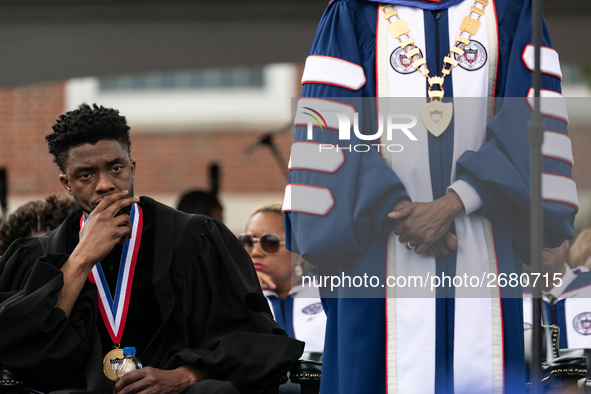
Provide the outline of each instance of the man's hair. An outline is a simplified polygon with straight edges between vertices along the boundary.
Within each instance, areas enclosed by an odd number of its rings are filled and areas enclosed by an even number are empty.
[[[59,116],[52,128],[53,132],[45,137],[48,144],[49,151],[54,157],[54,161],[59,167],[62,172],[65,173],[65,163],[67,159],[69,150],[72,148],[88,143],[93,145],[102,140],[108,140],[117,141],[130,152],[131,141],[129,135],[130,128],[127,124],[125,117],[120,115],[118,110],[103,107],[95,104],[91,107],[84,102],[76,109]]]
[[[4,253],[13,241],[19,238],[32,236],[36,234],[48,232],[58,227],[68,215],[71,212],[77,207],[75,203],[70,197],[61,197],[57,195],[52,195],[43,200],[38,200],[29,202],[23,205],[10,215],[6,221],[0,224],[0,256]]]

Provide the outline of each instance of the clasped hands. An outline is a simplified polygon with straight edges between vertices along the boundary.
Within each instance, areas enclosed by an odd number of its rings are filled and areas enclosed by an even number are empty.
[[[456,235],[449,231],[451,225],[455,217],[464,207],[462,201],[454,191],[450,190],[446,195],[434,201],[426,203],[413,203],[406,199],[401,199],[396,202],[387,216],[395,221],[396,225],[394,233],[399,236],[399,241],[404,244],[410,249],[414,249],[415,253],[420,254],[426,253],[435,257],[448,255],[453,250],[457,250],[458,240]]]

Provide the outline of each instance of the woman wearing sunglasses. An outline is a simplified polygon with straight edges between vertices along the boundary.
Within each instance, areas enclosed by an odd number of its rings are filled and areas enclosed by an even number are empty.
[[[326,317],[320,301],[317,288],[309,285],[303,287],[300,282],[304,271],[302,267],[304,261],[299,255],[293,254],[285,248],[285,237],[284,216],[281,202],[265,204],[253,212],[247,224],[245,233],[239,236],[240,241],[251,257],[264,293],[270,305],[271,310],[277,323],[286,331],[289,336],[305,342],[305,351],[322,351],[324,346],[324,340]]]

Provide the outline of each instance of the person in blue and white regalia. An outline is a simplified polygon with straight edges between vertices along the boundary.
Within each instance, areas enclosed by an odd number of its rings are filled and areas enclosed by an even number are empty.
[[[302,77],[303,88],[295,116],[296,133],[290,161],[291,173],[284,200],[289,247],[319,268],[319,277],[344,270],[349,275],[376,275],[383,281],[389,276],[442,275],[493,278],[501,274],[522,274],[522,262],[528,262],[529,162],[528,130],[533,92],[531,85],[533,61],[531,0],[391,0],[387,1],[333,0],[321,19]],[[488,282],[480,289],[450,286],[435,288],[428,297],[412,297],[412,291],[388,286],[369,289],[367,298],[342,287],[323,292],[328,321],[320,392],[334,394],[382,393],[516,393],[525,391],[521,287]],[[542,111],[545,124],[543,190],[546,246],[555,247],[573,236],[573,222],[578,206],[576,187],[571,178],[572,152],[566,129],[568,118],[560,87],[561,69],[545,27],[541,66],[543,74]],[[396,111],[413,114],[416,123],[401,136],[402,149],[379,149],[379,141],[367,141],[367,130],[378,130],[375,113]],[[356,115],[364,126],[365,139],[351,131],[349,141],[341,141],[343,113],[351,121]],[[453,103],[453,109],[417,111],[406,105],[414,100],[435,103],[441,96],[443,103]],[[354,101],[377,96],[378,104]],[[350,149],[358,143],[365,143],[368,151]],[[470,105],[461,105],[461,97],[473,98]],[[442,122],[443,132],[431,123]],[[346,142],[344,149],[333,148]],[[367,115],[373,104],[373,116]]]
[[[570,241],[565,241],[561,246],[553,249],[545,248],[542,254],[543,275],[547,273],[547,277],[542,276],[538,278],[544,289],[543,302],[545,310],[543,321],[545,325],[555,325],[559,327],[560,331],[559,345],[560,349],[591,348],[591,272],[571,268],[566,262]],[[524,323],[527,327],[532,325],[532,308],[531,289],[529,286],[524,292]],[[536,277],[531,276],[530,284]]]
[[[246,226],[245,233],[238,237],[240,241],[251,258],[258,276],[260,284],[274,318],[279,325],[290,337],[305,342],[305,352],[323,352],[326,321],[326,316],[319,297],[318,289],[311,286],[302,286],[304,260],[300,257],[285,248],[284,219],[281,202],[273,202],[257,208],[251,215]],[[311,273],[304,276],[309,280]]]

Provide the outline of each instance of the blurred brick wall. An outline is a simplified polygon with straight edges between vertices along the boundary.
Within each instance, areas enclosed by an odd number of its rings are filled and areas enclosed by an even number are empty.
[[[150,133],[132,132],[132,155],[138,162],[135,183],[137,193],[176,193],[193,187],[208,188],[208,165],[214,161],[221,166],[220,193],[271,192],[282,192],[287,182],[267,147],[260,147],[249,155],[244,154],[244,148],[257,139],[258,135],[264,132],[228,131],[219,130],[214,132],[184,132]],[[289,132],[276,139],[276,143],[282,155],[286,165],[289,158],[290,140]]]
[[[63,112],[65,96],[64,83],[45,83],[27,87],[0,89],[0,167],[7,168],[9,180],[9,194],[24,195],[31,194],[40,195],[49,193],[59,189],[57,168],[53,163],[46,146],[44,136],[52,131],[50,125],[54,123],[56,116]]]
[[[207,132],[190,130],[157,132],[134,129],[132,133],[132,156],[139,162],[135,185],[137,194],[177,194],[189,188],[208,188],[207,167],[212,162],[217,162],[221,167],[221,193],[234,194],[258,192],[263,193],[281,193],[284,189],[286,182],[277,164],[267,148],[261,147],[249,156],[243,153],[244,148],[267,130],[253,131],[222,130]],[[12,196],[44,195],[62,190],[57,179],[59,172],[48,153],[44,138],[51,130],[50,126],[64,110],[65,96],[64,83],[53,82],[18,88],[0,89],[0,166],[8,169],[9,191]],[[571,128],[570,132],[575,160],[574,177],[580,192],[591,190],[591,129]],[[285,161],[289,160],[290,132],[279,136],[276,141]]]
[[[260,147],[249,156],[243,153],[245,147],[270,130],[250,131],[221,130],[213,132],[178,131],[148,132],[131,129],[132,155],[138,162],[135,186],[137,194],[177,194],[189,188],[208,188],[208,167],[211,162],[217,162],[221,168],[220,193],[270,192],[282,192],[287,182],[267,147]],[[0,166],[8,169],[10,196],[44,195],[63,191],[58,182],[59,171],[48,152],[44,136],[52,131],[50,126],[65,109],[65,83],[48,83],[26,87],[0,90]],[[290,136],[288,131],[276,139],[276,143],[286,163],[289,158]]]
[[[577,184],[578,192],[591,190],[591,124],[588,128],[569,128],[569,133],[572,143],[572,147],[575,165],[573,167],[573,178]]]

